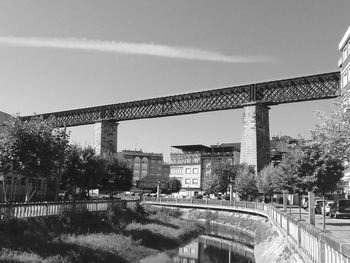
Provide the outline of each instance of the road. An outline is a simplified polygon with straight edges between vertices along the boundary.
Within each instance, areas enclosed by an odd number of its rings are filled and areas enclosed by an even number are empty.
[[[350,218],[335,219],[335,218],[326,217],[326,230],[330,231],[336,236],[346,240],[350,243]],[[317,214],[316,216],[315,214],[315,226],[321,229],[323,229],[323,215],[321,215]],[[301,209],[301,218],[308,222],[308,211],[303,209]],[[299,218],[299,209],[297,208],[293,208],[292,207],[291,212],[294,218]],[[289,214],[290,212],[289,207],[287,211]]]

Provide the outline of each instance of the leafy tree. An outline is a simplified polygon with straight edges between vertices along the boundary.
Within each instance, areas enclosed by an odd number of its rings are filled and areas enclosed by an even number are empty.
[[[113,192],[117,190],[124,190],[122,191],[129,190],[132,186],[133,174],[132,170],[128,165],[127,161],[125,159],[119,158],[117,154],[107,153],[102,155],[102,159],[104,162],[104,174],[101,187],[103,189],[108,189],[111,196],[112,196]]]
[[[300,145],[295,145],[290,152],[283,156],[281,161],[278,166],[282,170],[282,174],[281,189],[285,190],[289,193],[302,193],[306,191],[307,185],[303,184],[303,182],[300,176],[300,169],[301,159],[303,154]]]
[[[115,190],[129,190],[132,185],[132,176],[133,178],[132,170],[128,167],[127,162],[123,159],[119,158],[116,154],[108,153],[101,155],[96,155],[94,149],[90,147],[87,147],[83,149],[77,146],[71,146],[66,157],[62,179],[62,188],[74,190],[74,188],[79,187],[86,191],[97,188],[103,190],[108,190],[111,196]]]
[[[322,145],[325,154],[341,160],[349,162],[350,158],[350,114],[349,105],[343,103],[344,99],[341,96],[334,105],[334,109],[331,113],[327,114],[320,112],[319,115],[320,123],[312,133],[312,138],[318,145]]]
[[[170,194],[174,193],[179,192],[182,186],[181,183],[181,181],[174,177],[173,177],[169,179],[166,185],[167,189],[167,193]]]
[[[97,155],[95,154],[95,150],[91,147],[90,146],[85,148],[82,151],[82,159],[81,182],[80,187],[87,190],[89,189],[93,189],[100,188],[105,172],[105,162],[102,157],[101,155]]]
[[[342,159],[336,155],[331,155],[329,151],[315,139],[308,141],[304,140],[288,154],[283,159],[279,166],[284,170],[283,177],[283,184],[282,188],[286,190],[290,193],[303,193],[308,191],[319,192],[324,194],[335,189],[337,184],[343,175],[344,168]]]
[[[259,173],[257,177],[257,185],[259,192],[264,194],[264,197],[266,194],[270,196],[270,201],[271,199],[271,195],[276,192],[281,190],[283,182],[283,173],[282,169],[278,166],[275,167],[271,162],[270,164],[264,167]]]
[[[41,118],[35,118],[29,122],[22,122],[19,117],[13,117],[7,122],[4,130],[0,137],[0,171],[5,174],[9,173],[21,175],[28,179],[28,184],[25,189],[26,191],[26,196],[25,200],[28,201],[33,197],[37,190],[37,185],[32,182],[38,178],[47,178],[53,176],[57,178],[61,171],[63,160],[69,144],[69,136],[64,130],[55,128],[55,122],[54,118],[44,120]]]
[[[251,200],[255,198],[258,194],[258,190],[256,182],[255,170],[254,167],[246,164],[241,164],[241,165],[238,171],[237,176],[235,179],[235,186],[234,188],[237,193],[242,200]]]
[[[344,168],[343,161],[336,156],[329,155],[327,150],[325,149],[319,144],[314,141],[310,141],[312,142],[307,143],[302,146],[302,157],[299,161],[299,175],[303,188],[309,191],[319,192],[323,194],[327,192],[335,189],[337,184],[340,180],[343,175]]]
[[[218,162],[213,164],[212,172],[210,176],[205,176],[203,179],[203,188],[206,192],[211,193],[216,193],[220,192],[222,193],[226,192],[228,187],[230,183],[234,186],[236,176],[241,166],[242,165],[233,165],[229,163],[222,162]]]
[[[83,178],[82,175],[82,153],[83,149],[80,147],[76,145],[71,145],[73,146],[70,146],[67,152],[64,162],[62,175],[61,182],[61,187],[64,189],[70,189],[83,186],[82,185]]]

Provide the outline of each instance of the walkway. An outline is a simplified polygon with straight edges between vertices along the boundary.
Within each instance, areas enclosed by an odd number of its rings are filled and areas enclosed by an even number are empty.
[[[350,243],[350,218],[341,219],[337,219],[328,217],[326,217],[326,231],[330,231],[334,236],[347,240],[348,243]],[[323,215],[321,215],[317,214],[316,216],[315,214],[315,226],[318,228],[322,230],[323,228]],[[301,209],[301,218],[307,222],[308,222],[308,211],[303,209]],[[292,208],[291,213],[294,218],[299,219],[299,209],[297,208]],[[290,212],[289,208],[288,207],[287,213],[289,214]]]

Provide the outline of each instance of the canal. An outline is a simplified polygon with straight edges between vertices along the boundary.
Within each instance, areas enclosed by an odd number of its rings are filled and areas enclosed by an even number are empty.
[[[252,234],[245,231],[239,230],[232,227],[220,224],[208,223],[202,224],[205,228],[205,232],[197,238],[192,240],[188,243],[181,246],[179,248],[159,253],[158,254],[149,256],[139,261],[139,263],[235,263],[246,263],[255,262],[254,255],[254,237]]]

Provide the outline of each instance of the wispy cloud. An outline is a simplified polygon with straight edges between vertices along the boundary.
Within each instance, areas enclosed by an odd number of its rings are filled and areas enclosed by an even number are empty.
[[[181,47],[162,45],[151,43],[132,43],[112,41],[93,40],[89,39],[63,38],[50,38],[28,37],[0,36],[0,46],[34,47],[37,48],[51,48],[77,50],[90,51],[105,52],[119,54],[126,54],[143,55],[182,59],[195,60],[210,61],[232,63],[251,63],[266,62],[274,60],[271,57],[262,55],[248,56],[236,56],[226,55],[218,52],[187,47]]]

